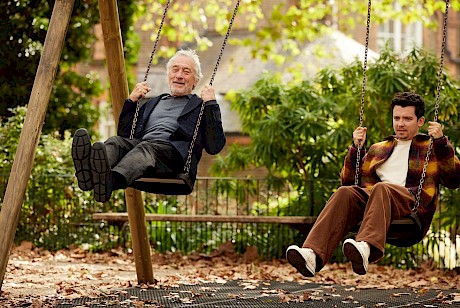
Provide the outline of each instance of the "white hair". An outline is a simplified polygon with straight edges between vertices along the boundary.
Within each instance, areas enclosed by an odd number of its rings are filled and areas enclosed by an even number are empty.
[[[195,70],[197,82],[202,78],[201,65],[200,60],[198,56],[195,51],[191,49],[185,50],[180,49],[182,50],[178,50],[174,56],[170,58],[168,62],[167,61],[166,69],[168,73],[169,71],[173,61],[178,57],[180,56],[184,56],[188,57],[193,60],[193,61],[195,65]]]

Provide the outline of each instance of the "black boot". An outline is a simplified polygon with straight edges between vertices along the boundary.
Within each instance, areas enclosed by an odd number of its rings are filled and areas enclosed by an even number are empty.
[[[75,174],[77,178],[79,188],[84,191],[88,191],[93,189],[93,185],[92,180],[90,163],[91,153],[91,143],[90,138],[86,129],[80,128],[75,132],[73,140],[72,145],[71,153],[75,169]]]
[[[92,147],[91,156],[91,169],[92,179],[94,187],[94,196],[96,201],[106,203],[111,197],[113,188],[113,184],[112,173],[107,156],[106,149],[104,143],[100,142],[96,142]]]

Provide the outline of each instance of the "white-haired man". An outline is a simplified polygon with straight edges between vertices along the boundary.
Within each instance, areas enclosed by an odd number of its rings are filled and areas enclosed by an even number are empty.
[[[118,126],[118,135],[111,137],[104,142],[97,142],[91,145],[90,138],[86,129],[78,129],[75,134],[72,146],[72,155],[79,187],[83,190],[94,190],[95,201],[106,202],[110,199],[113,190],[126,188],[137,179],[147,174],[164,174],[181,172],[187,159],[188,151],[199,115],[201,104],[206,103],[198,135],[193,151],[190,173],[192,180],[196,179],[197,165],[201,158],[203,148],[210,154],[214,155],[220,152],[226,143],[226,139],[223,130],[220,109],[217,103],[214,88],[209,85],[203,87],[200,97],[192,93],[202,76],[200,60],[194,50],[179,50],[168,62],[166,67],[170,94],[163,94],[150,99],[140,107],[133,139],[130,139],[132,126],[138,100],[145,97],[150,90],[146,82],[138,83],[124,103]]]

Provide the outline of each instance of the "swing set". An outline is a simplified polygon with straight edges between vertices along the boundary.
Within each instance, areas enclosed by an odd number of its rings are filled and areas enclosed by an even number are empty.
[[[22,132],[5,193],[0,216],[0,279],[0,291],[3,282],[10,251],[14,238],[28,181],[30,176],[37,147],[61,53],[75,0],[62,0],[55,2],[30,98]],[[128,219],[132,236],[132,244],[138,283],[154,283],[150,252],[150,246],[146,226],[146,220],[141,191],[165,194],[191,194],[195,182],[190,179],[189,173],[193,148],[196,140],[204,108],[202,104],[183,172],[162,177],[146,176],[136,181],[131,187],[126,189],[125,194],[128,211]],[[117,4],[116,0],[98,0],[107,62],[114,115],[117,122],[122,108],[122,101],[129,96]],[[421,240],[420,226],[417,222],[417,209],[432,146],[431,144],[426,157],[424,171],[421,179],[412,217],[392,222],[388,235],[387,242],[398,246],[407,247]],[[204,217],[177,217],[175,221],[197,221],[273,223],[296,224],[312,224],[314,217],[227,217],[207,215],[200,215]],[[359,126],[363,124],[367,60],[371,10],[371,0],[368,3],[365,53]],[[444,18],[443,37],[436,98],[435,117],[436,122],[439,106],[439,95],[442,84],[442,73],[447,27],[447,13],[450,0],[446,0],[446,11]],[[210,81],[212,85],[241,0],[237,2]],[[144,79],[146,81],[153,58],[155,54],[161,31],[171,0],[167,0],[156,39]],[[149,220],[163,220],[174,221],[173,217],[157,217]],[[132,138],[136,125],[138,112],[136,112],[131,133]],[[358,157],[356,177],[359,173],[359,155]],[[138,111],[142,102],[138,102],[137,111]]]
[[[423,239],[423,227],[418,214],[418,208],[420,204],[420,199],[427,168],[429,161],[433,145],[433,139],[430,137],[430,143],[426,155],[423,170],[415,198],[415,205],[411,211],[410,215],[397,220],[392,221],[386,235],[386,243],[400,247],[409,247],[419,242]],[[444,58],[444,53],[446,44],[447,32],[448,11],[450,0],[445,0],[445,12],[443,22],[442,42],[440,60],[437,78],[437,86],[435,98],[434,118],[433,121],[437,123],[438,116],[440,92],[442,87],[442,77]],[[369,39],[371,10],[371,0],[368,0],[367,22],[366,26],[365,49],[363,67],[363,76],[360,108],[359,127],[363,127],[364,107],[364,101],[367,77],[366,73],[367,69],[367,60]],[[361,144],[358,144],[357,151],[355,179],[354,184],[359,185],[360,166],[361,158]]]

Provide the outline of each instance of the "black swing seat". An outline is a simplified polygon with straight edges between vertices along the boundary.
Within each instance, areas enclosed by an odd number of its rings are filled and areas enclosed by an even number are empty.
[[[422,225],[420,220],[416,212],[412,212],[410,216],[409,216],[392,221],[389,229],[387,233],[386,242],[391,245],[399,247],[409,247],[421,241],[424,237]]]
[[[194,183],[188,174],[184,173],[179,174],[165,174],[160,177],[145,177],[137,179],[130,187],[143,191],[151,193],[167,195],[189,195],[193,191]]]

